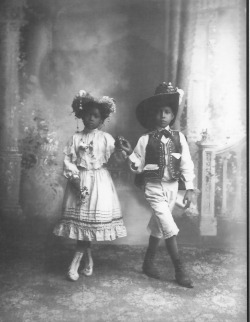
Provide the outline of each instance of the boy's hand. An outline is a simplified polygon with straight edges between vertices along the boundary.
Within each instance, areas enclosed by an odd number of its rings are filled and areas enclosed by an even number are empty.
[[[116,142],[115,140],[115,144],[116,148],[120,149],[124,151],[129,155],[133,152],[132,148],[129,142],[129,141],[122,137],[117,137]]]
[[[186,190],[186,192],[183,199],[183,203],[186,204],[185,207],[185,209],[189,208],[191,203],[193,194],[193,190],[189,189],[191,190]]]

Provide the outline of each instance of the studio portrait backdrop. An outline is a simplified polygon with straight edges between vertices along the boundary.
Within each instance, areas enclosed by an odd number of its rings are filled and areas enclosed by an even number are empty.
[[[53,228],[61,217],[63,197],[67,181],[63,174],[63,149],[74,132],[83,130],[83,123],[75,118],[71,106],[73,98],[81,89],[99,97],[107,95],[115,99],[117,110],[111,118],[105,121],[102,130],[109,133],[114,137],[123,136],[135,146],[138,139],[145,131],[136,118],[136,106],[144,99],[153,95],[156,87],[163,82],[171,82],[173,86],[184,90],[184,95],[173,129],[180,131],[185,135],[195,167],[195,191],[191,206],[188,210],[183,209],[182,201],[184,192],[179,190],[173,214],[180,229],[178,238],[181,245],[188,247],[209,247],[222,249],[229,252],[240,249],[244,254],[240,261],[240,273],[244,270],[246,249],[247,199],[246,125],[247,121],[246,46],[246,1],[241,0],[24,0],[1,0],[0,5],[0,203],[1,220],[0,241],[5,245],[10,243],[53,248],[58,243],[66,247],[73,241],[63,242],[52,234]],[[112,159],[108,166],[117,191],[128,236],[113,242],[113,247],[134,247],[139,255],[139,247],[145,247],[148,241],[147,224],[152,213],[140,190],[134,184],[134,174],[130,171],[127,162],[119,163]],[[227,321],[244,321],[237,318],[241,307],[245,313],[243,290],[238,290],[241,295],[239,302],[228,292],[232,285],[228,282],[227,293],[221,296],[214,291],[213,296],[218,296],[210,309],[216,311],[216,304],[220,306],[222,314],[227,314],[228,305],[223,302],[227,297],[233,308]],[[153,303],[154,291],[150,289],[151,298],[140,307],[140,294],[132,291],[126,295],[126,301],[135,303],[140,310],[150,313],[147,303]],[[192,312],[187,320],[177,317],[175,321],[216,321],[212,311],[199,320],[199,314]],[[165,321],[162,316],[167,304],[160,297],[156,299],[157,319],[151,316],[151,321]],[[117,310],[116,315],[85,321],[123,321]],[[197,297],[197,305],[209,306],[211,293],[207,292],[202,299]],[[125,312],[125,320],[140,321],[137,315],[132,316]],[[197,255],[196,251],[189,256],[195,262]],[[27,316],[20,321],[31,321],[33,316]],[[173,306],[181,304],[176,296]],[[133,254],[122,249],[121,254]],[[201,269],[196,271],[202,280]],[[238,281],[243,288],[243,281]],[[104,254],[98,247],[100,254]]]

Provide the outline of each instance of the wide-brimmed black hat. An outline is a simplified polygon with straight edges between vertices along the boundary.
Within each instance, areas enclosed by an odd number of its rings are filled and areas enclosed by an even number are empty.
[[[142,126],[147,129],[151,129],[154,125],[153,123],[156,110],[161,107],[166,106],[171,108],[175,118],[171,121],[170,126],[174,123],[176,116],[178,112],[178,108],[184,93],[183,90],[173,87],[171,83],[162,82],[156,89],[154,95],[144,100],[137,106],[136,111],[136,115],[137,119]]]

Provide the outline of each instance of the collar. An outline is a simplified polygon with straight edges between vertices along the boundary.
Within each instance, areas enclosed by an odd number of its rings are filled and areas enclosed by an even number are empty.
[[[82,133],[86,134],[95,133],[99,131],[98,129],[88,130],[90,129],[84,128],[82,132]]]
[[[167,127],[159,129],[156,129],[147,133],[147,134],[151,134],[159,132],[166,130],[170,132],[172,135],[172,131],[174,131],[170,128],[169,124]]]
[[[171,131],[171,129],[169,125],[168,126],[164,128],[160,128],[155,131],[163,131],[164,130]]]
[[[171,131],[169,124],[168,126],[160,130],[160,131],[164,130]]]

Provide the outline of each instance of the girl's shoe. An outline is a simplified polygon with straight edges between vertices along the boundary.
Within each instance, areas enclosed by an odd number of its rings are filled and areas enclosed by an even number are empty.
[[[71,263],[68,271],[67,276],[69,280],[74,281],[78,280],[79,277],[78,270],[83,254],[82,252],[76,252],[74,255],[74,257]]]
[[[85,255],[87,257],[86,262],[88,263],[84,265],[86,266],[80,271],[80,273],[85,275],[86,276],[91,276],[93,273],[93,260],[91,254],[91,249],[89,248],[87,248]]]
[[[74,281],[78,280],[79,276],[80,275],[76,272],[69,270],[67,276],[69,280]]]
[[[91,266],[90,264],[88,265],[80,272],[86,276],[91,276],[93,273],[93,265]]]

